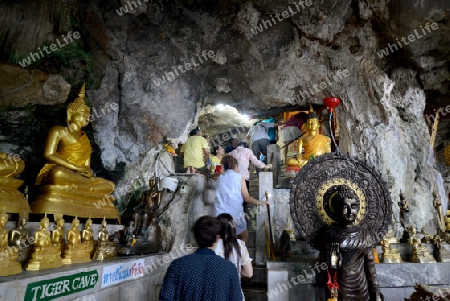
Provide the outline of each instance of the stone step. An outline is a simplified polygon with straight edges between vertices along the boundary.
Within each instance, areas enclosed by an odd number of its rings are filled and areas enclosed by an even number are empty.
[[[253,267],[253,278],[243,277],[241,279],[242,288],[245,289],[254,289],[258,288],[259,289],[266,290],[267,280],[267,269],[264,267]]]
[[[261,289],[255,288],[249,288],[247,289],[243,289],[243,291],[245,298],[246,301],[267,301],[268,299],[266,290],[262,288]]]

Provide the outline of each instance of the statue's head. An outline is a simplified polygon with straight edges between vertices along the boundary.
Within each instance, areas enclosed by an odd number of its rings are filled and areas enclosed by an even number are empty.
[[[40,220],[40,224],[43,229],[47,229],[49,225],[50,222],[48,217],[46,215]]]
[[[90,113],[90,109],[85,103],[85,86],[84,83],[79,93],[79,97],[77,98],[67,106],[67,122],[77,123],[78,124],[82,127],[86,126],[88,123]]]
[[[91,218],[88,218],[90,219],[86,220],[86,224],[85,222],[86,227],[88,227],[92,226],[93,222]]]
[[[23,227],[24,226],[28,223],[28,220],[26,216],[21,217],[18,221],[18,225]]]
[[[3,210],[0,214],[0,221],[2,226],[6,225],[6,224],[8,221],[9,217],[7,213]]]
[[[65,220],[61,217],[59,218],[58,218],[56,222],[57,226],[62,227],[64,226]]]
[[[356,219],[358,213],[360,209],[360,201],[357,195],[353,189],[346,185],[337,185],[332,187],[333,191],[328,200],[332,203],[332,207],[334,210],[339,223],[344,225],[348,225],[354,223]]]
[[[72,220],[72,224],[73,228],[79,227],[78,226],[80,223],[79,218],[78,220],[77,216]]]
[[[309,131],[314,130],[314,131],[318,129],[319,125],[319,118],[315,113],[311,105],[310,104],[310,109],[306,119],[305,126],[306,130]]]
[[[101,224],[105,229],[107,224],[105,217],[104,217]]]

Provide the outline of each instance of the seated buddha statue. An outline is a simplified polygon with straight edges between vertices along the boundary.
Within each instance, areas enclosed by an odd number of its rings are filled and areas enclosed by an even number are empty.
[[[4,211],[0,213],[0,251],[2,255],[0,259],[0,276],[5,276],[14,275],[22,272],[22,268],[20,263],[15,260],[18,258],[18,248],[14,247],[8,247],[8,231],[5,227],[7,223],[9,218],[8,214]]]
[[[56,227],[51,233],[51,237],[52,245],[59,248],[61,252],[61,255],[65,247],[65,235],[63,227],[64,227],[65,220],[64,220],[62,215],[60,214],[55,214],[55,219]]]
[[[297,141],[297,158],[290,158],[286,160],[288,167],[302,167],[310,160],[318,156],[331,152],[331,142],[330,138],[324,135],[318,133],[319,125],[319,118],[314,112],[311,108],[306,120],[305,125],[306,133],[300,137]],[[301,152],[304,147],[304,153]]]
[[[109,234],[106,228],[107,224],[105,219],[103,219],[102,223],[102,227],[101,229],[98,233],[98,240],[97,247],[94,254],[93,259],[94,260],[98,260],[102,261],[104,259],[113,258],[117,256],[117,250],[114,243],[109,240]]]
[[[31,212],[28,201],[18,189],[23,184],[23,180],[14,178],[23,171],[25,166],[24,161],[17,155],[11,155],[0,152],[0,206],[1,208],[5,207],[5,212],[22,214]]]
[[[85,224],[85,228],[81,231],[81,242],[86,245],[89,245],[90,255],[93,255],[95,245],[94,240],[94,233],[92,229],[91,228],[93,223],[92,219],[89,218],[86,222]]]
[[[62,266],[61,256],[61,252],[59,247],[52,245],[50,232],[48,231],[49,221],[48,217],[46,216],[40,220],[40,229],[34,232],[34,245],[32,254],[26,268],[28,270],[34,270],[34,271],[51,268],[56,268]]]
[[[44,156],[47,162],[38,175],[36,181],[36,185],[42,185],[42,193],[32,205],[32,213],[54,213],[68,215],[76,215],[84,217],[101,217],[118,218],[118,211],[112,202],[113,198],[111,194],[114,190],[115,186],[113,182],[95,176],[90,168],[90,157],[92,150],[88,136],[81,129],[87,125],[90,112],[90,108],[84,102],[85,93],[83,85],[78,98],[67,106],[67,126],[55,126],[50,129],[45,145]]]
[[[11,247],[16,247],[18,251],[18,256],[17,260],[23,267],[27,263],[31,254],[32,246],[29,240],[29,231],[24,227],[28,222],[26,215],[21,216],[17,222],[17,227],[10,231],[9,243]]]
[[[383,254],[382,255],[382,262],[385,263],[401,263],[402,261],[400,254],[398,250],[398,249],[392,247],[388,239],[384,238],[383,238],[381,242]]]
[[[62,260],[63,264],[67,264],[87,262],[91,261],[90,257],[91,247],[89,244],[83,244],[81,241],[81,234],[78,228],[80,222],[76,216],[72,221],[72,228],[67,231],[67,243],[66,247],[64,251],[64,256]]]

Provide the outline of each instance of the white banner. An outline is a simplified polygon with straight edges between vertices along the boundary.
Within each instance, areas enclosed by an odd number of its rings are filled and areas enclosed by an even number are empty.
[[[139,278],[144,276],[144,259],[110,265],[103,268],[101,288],[107,287],[113,285],[126,281]]]

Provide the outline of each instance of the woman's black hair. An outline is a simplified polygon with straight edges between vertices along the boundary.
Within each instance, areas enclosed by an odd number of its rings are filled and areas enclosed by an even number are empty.
[[[226,213],[221,214],[216,217],[219,221],[221,226],[220,232],[220,236],[223,241],[224,249],[224,253],[225,259],[229,260],[229,258],[233,251],[233,249],[236,249],[237,255],[237,261],[238,263],[241,256],[241,252],[239,244],[237,240],[236,227],[233,218],[230,214]]]
[[[217,151],[219,148],[223,148],[220,146],[214,146],[212,153],[214,156],[217,156]]]
[[[249,144],[245,141],[243,140],[239,142],[238,145],[239,146],[243,146],[245,148],[249,148]]]

